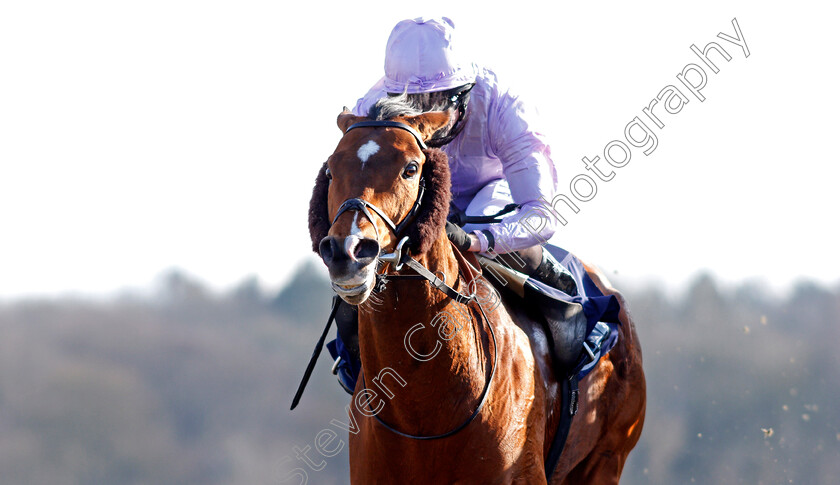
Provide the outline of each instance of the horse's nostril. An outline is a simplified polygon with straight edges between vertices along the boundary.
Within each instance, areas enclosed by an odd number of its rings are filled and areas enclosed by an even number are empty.
[[[377,241],[373,239],[365,238],[359,241],[355,248],[355,259],[362,261],[368,261],[377,257],[380,251],[380,247]]]
[[[319,252],[323,261],[329,266],[334,267],[345,266],[348,268],[360,268],[366,266],[376,259],[379,253],[379,245],[375,239],[361,238],[354,235],[344,238],[339,238],[331,236],[326,237],[319,243]]]
[[[335,254],[335,250],[337,243],[334,237],[328,236],[323,238],[319,244],[319,252],[321,256],[325,263],[330,263],[333,259]]]
[[[345,238],[344,245],[344,253],[353,261],[365,265],[378,255],[379,251],[379,245],[375,240],[367,238],[360,238],[354,235],[352,235]]]

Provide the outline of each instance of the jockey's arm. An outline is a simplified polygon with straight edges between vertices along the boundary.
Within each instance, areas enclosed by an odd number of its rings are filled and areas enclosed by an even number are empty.
[[[491,225],[488,229],[495,244],[494,252],[501,254],[522,249],[544,243],[549,240],[558,228],[558,222],[545,208],[553,198],[557,188],[556,170],[550,156],[550,149],[543,135],[535,128],[536,113],[527,109],[518,96],[506,92],[500,95],[490,110],[487,127],[491,148],[502,163],[504,175],[508,183],[513,201],[522,206],[518,212],[503,218],[500,223]],[[490,243],[484,231],[474,231],[479,251],[486,252]]]

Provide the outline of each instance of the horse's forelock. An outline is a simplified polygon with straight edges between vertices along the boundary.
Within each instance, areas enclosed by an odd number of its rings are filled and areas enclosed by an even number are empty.
[[[366,116],[372,120],[390,120],[397,117],[404,116],[412,116],[421,114],[421,110],[411,102],[404,93],[403,95],[385,97],[378,100],[371,106]]]

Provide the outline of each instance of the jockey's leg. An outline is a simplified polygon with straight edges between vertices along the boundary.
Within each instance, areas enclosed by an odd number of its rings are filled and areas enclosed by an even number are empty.
[[[344,345],[353,357],[359,360],[358,323],[358,314],[357,307],[349,304],[342,300],[336,315],[335,319],[337,327],[337,333]]]
[[[352,395],[355,388],[357,378],[361,367],[358,337],[358,314],[357,307],[349,304],[342,300],[336,313],[335,320],[337,328],[336,341],[328,343],[328,348],[336,362],[334,370],[340,384],[345,391]]]
[[[531,247],[505,254],[498,255],[495,259],[510,268],[526,274],[550,286],[558,289],[572,296],[577,294],[576,284],[570,272],[565,268],[541,245]]]

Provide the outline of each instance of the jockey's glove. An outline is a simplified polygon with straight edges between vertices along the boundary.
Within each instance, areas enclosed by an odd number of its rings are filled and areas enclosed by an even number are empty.
[[[471,241],[467,232],[457,225],[448,221],[446,223],[446,234],[450,241],[464,253],[468,252],[471,246]]]

